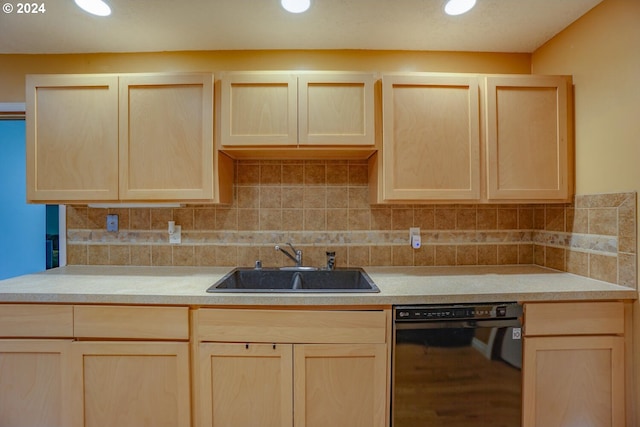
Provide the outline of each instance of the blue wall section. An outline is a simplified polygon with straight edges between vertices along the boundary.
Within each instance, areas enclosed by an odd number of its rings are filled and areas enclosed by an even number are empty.
[[[24,120],[0,120],[0,280],[11,277],[45,270],[45,241],[46,213],[44,205],[27,205],[26,200],[26,167],[25,124]]]

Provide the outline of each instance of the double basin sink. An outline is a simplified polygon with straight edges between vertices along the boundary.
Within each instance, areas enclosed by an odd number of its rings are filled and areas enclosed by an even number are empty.
[[[277,293],[281,292],[292,293],[353,293],[380,292],[377,287],[363,270],[359,268],[352,268],[328,270],[311,269],[303,267],[293,268],[274,269],[266,268],[255,269],[251,268],[236,268],[206,290],[211,293],[220,292]]]

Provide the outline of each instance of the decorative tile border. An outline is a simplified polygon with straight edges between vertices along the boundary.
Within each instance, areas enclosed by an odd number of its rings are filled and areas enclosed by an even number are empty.
[[[532,233],[533,237],[533,243],[544,246],[553,247],[566,248],[577,251],[605,254],[617,255],[618,251],[618,236],[609,236],[582,234],[561,233],[557,232],[536,231]]]

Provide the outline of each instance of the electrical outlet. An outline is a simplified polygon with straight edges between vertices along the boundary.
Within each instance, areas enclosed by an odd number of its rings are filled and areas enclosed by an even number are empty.
[[[118,215],[114,214],[109,214],[108,213],[106,223],[107,221],[107,231],[110,232],[117,232],[118,230]]]
[[[172,244],[180,244],[181,242],[181,226],[179,225],[175,225],[174,227],[174,231],[171,233],[169,233],[169,243]]]
[[[409,231],[409,237],[410,245],[411,245],[413,249],[419,249],[421,246],[421,241],[420,228],[416,227],[411,227]]]

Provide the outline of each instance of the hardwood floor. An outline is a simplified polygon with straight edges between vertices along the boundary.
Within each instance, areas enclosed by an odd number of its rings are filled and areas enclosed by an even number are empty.
[[[476,349],[470,346],[458,347],[429,347],[416,343],[404,343],[396,346],[395,356],[395,393],[393,406],[394,416],[392,427],[521,427],[521,370],[502,361],[489,359]]]

